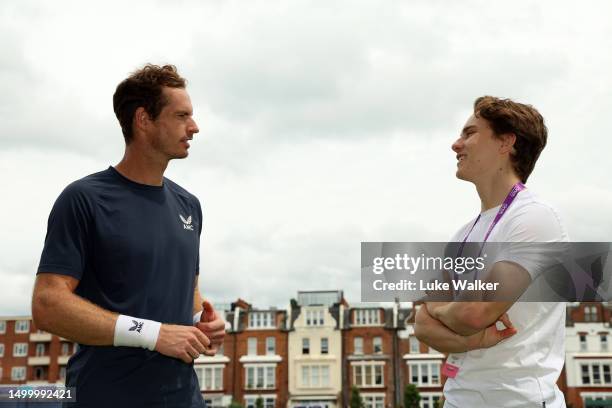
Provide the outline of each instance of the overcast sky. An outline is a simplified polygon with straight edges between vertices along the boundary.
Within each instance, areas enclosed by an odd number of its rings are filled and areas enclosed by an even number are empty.
[[[204,211],[200,283],[202,292],[215,302],[228,302],[240,297],[260,307],[285,306],[298,290],[343,289],[349,302],[359,302],[360,241],[445,241],[480,209],[474,186],[454,179],[456,160],[450,147],[470,113],[474,99],[486,93],[536,105],[549,127],[549,140],[528,186],[560,210],[573,241],[612,241],[611,149],[612,67],[612,5],[606,1],[573,2],[543,1],[494,2],[486,1],[209,1],[151,2],[7,1],[0,3],[0,174],[3,192],[0,207],[0,315],[30,314],[30,296],[44,238],[48,214],[57,196],[69,182],[117,163],[123,154],[123,139],[112,109],[112,95],[118,82],[146,62],[175,64],[187,79],[199,129],[186,160],[171,162],[166,175],[199,197]]]

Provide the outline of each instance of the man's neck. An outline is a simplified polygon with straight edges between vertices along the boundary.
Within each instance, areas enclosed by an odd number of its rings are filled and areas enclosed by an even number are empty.
[[[494,208],[501,205],[514,185],[520,181],[519,177],[511,171],[507,172],[499,173],[491,177],[474,183],[481,201],[481,212]]]
[[[168,164],[168,160],[160,158],[131,146],[126,147],[124,156],[120,162],[114,167],[117,171],[127,178],[137,183],[155,186],[163,186],[163,175]]]

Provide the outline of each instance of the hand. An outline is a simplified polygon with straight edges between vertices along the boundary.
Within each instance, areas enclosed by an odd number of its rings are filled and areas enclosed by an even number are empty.
[[[518,332],[509,319],[509,318],[506,312],[497,320],[504,324],[505,329],[499,330],[496,326],[496,322],[482,331],[471,336],[467,337],[469,350],[472,350],[485,348],[489,348],[510,337],[511,337]]]
[[[211,356],[215,355],[220,345],[222,345],[226,334],[225,329],[225,321],[218,315],[209,301],[205,300],[202,305],[203,309],[200,322],[195,325],[199,330],[209,338],[211,342],[211,346],[204,354]]]
[[[164,355],[171,357],[177,358],[188,364],[192,363],[200,354],[206,354],[207,348],[211,343],[208,337],[195,327],[189,326],[162,324],[160,330],[158,338],[156,343],[155,350]]]

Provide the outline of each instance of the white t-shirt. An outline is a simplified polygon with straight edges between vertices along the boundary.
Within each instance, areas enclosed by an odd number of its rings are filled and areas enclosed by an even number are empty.
[[[511,321],[517,329],[517,334],[493,347],[455,354],[461,361],[460,369],[455,378],[448,378],[444,388],[445,408],[490,408],[539,407],[554,408],[565,407],[564,397],[556,385],[564,363],[565,339],[565,303],[541,302],[516,302],[507,312]],[[491,233],[487,242],[568,242],[568,236],[556,211],[539,199],[527,188],[520,192]],[[480,219],[468,237],[469,242],[481,242],[500,207],[482,212]],[[521,255],[513,254],[510,260],[524,266],[534,280],[538,273],[530,256],[521,259]],[[475,221],[474,218],[455,234],[451,242],[461,242]]]

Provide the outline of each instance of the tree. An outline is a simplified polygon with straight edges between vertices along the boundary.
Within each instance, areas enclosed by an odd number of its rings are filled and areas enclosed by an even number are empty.
[[[258,408],[263,408],[264,406],[264,402],[262,397],[260,396],[256,399],[255,403],[255,407]]]
[[[364,404],[362,399],[360,395],[359,389],[357,387],[353,386],[351,390],[351,395],[349,403],[350,408],[364,408]]]
[[[421,399],[420,395],[417,388],[414,384],[409,384],[405,386],[404,395],[404,408],[419,408],[419,403]]]

